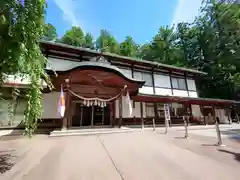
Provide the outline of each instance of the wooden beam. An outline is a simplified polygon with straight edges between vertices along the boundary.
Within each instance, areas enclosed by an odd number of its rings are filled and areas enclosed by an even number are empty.
[[[118,125],[120,129],[122,125],[122,94],[119,99],[119,120]]]
[[[80,126],[82,126],[83,120],[83,105],[81,105],[81,113],[80,122]]]
[[[92,105],[91,118],[91,127],[95,126],[94,125],[94,105]]]
[[[142,128],[144,128],[144,124],[143,111],[143,102],[140,102],[140,108],[141,118],[141,122]]]
[[[228,119],[230,126],[232,123],[231,114],[230,113],[230,109],[228,108],[226,108]]]
[[[156,94],[155,89],[155,85],[154,72],[152,68],[151,73],[152,80],[153,88],[153,93]]]
[[[174,95],[173,92],[173,86],[172,81],[172,77],[171,73],[169,73],[170,81],[171,89],[172,95]]]
[[[216,117],[215,108],[216,107],[212,106],[212,110],[213,116],[212,114],[214,122],[216,121]]]
[[[190,96],[187,82],[186,73],[184,73],[184,79],[186,88],[188,95],[189,98]]]
[[[104,107],[102,107],[102,126],[104,126]]]

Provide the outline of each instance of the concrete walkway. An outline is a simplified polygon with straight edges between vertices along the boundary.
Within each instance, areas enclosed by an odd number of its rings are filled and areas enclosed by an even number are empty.
[[[21,139],[0,141],[0,180],[86,180],[119,180],[123,179],[128,180],[216,180],[224,180],[228,179],[235,180],[239,180],[240,174],[240,144],[232,142],[233,146],[229,145],[223,148],[219,148],[211,145],[214,141],[210,138],[206,138],[192,137],[187,140],[181,138],[182,132],[172,131],[167,135],[163,135],[162,132],[157,130],[156,132],[148,131],[114,134],[83,136],[62,137],[50,138],[47,136],[37,136],[29,140],[25,137]]]

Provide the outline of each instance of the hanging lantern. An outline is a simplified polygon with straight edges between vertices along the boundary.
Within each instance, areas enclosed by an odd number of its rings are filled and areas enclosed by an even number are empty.
[[[90,106],[90,102],[87,100],[87,106],[89,107]]]
[[[104,107],[106,107],[106,102],[104,100]]]
[[[92,106],[93,105],[93,101],[90,101],[90,105]]]
[[[86,106],[86,100],[84,98],[83,104]]]
[[[95,106],[97,106],[97,100],[95,100],[94,103]]]
[[[100,106],[101,102],[99,101],[98,100],[97,105]]]

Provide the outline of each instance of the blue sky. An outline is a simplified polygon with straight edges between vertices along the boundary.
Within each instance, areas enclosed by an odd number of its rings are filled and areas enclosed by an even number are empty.
[[[65,31],[69,29],[73,26],[80,26],[84,32],[90,32],[96,39],[101,29],[107,29],[111,34],[115,36],[118,41],[123,41],[126,36],[132,36],[137,43],[145,43],[151,41],[152,37],[156,34],[160,26],[171,25],[180,22],[191,22],[197,14],[202,0],[120,0],[55,0],[47,0],[48,6],[46,13],[46,21],[52,24],[56,27],[58,35],[61,37]]]

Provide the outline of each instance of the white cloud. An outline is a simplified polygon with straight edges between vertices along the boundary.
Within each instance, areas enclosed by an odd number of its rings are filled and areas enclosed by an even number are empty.
[[[63,19],[68,23],[73,26],[78,26],[82,25],[82,22],[80,21],[78,16],[77,15],[77,6],[76,1],[72,0],[53,0],[58,7],[63,11]]]
[[[200,10],[202,0],[178,0],[178,3],[175,9],[173,18],[172,23],[172,24],[176,24],[182,22],[190,22],[194,21],[195,17],[199,14],[199,8]]]

